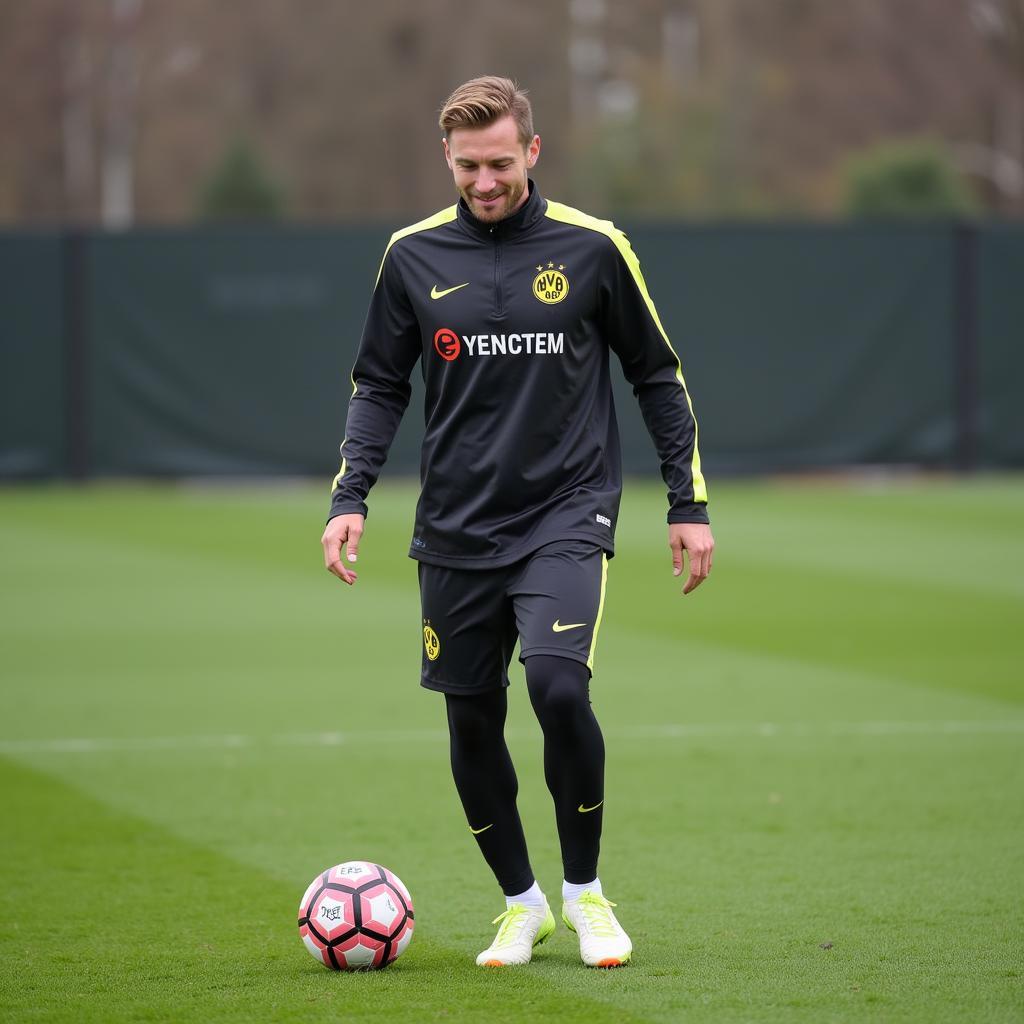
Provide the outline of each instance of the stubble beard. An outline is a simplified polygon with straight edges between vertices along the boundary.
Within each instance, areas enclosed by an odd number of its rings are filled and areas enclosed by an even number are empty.
[[[527,183],[525,181],[516,185],[507,187],[502,197],[503,202],[490,210],[479,205],[479,199],[467,190],[459,190],[474,216],[480,221],[490,223],[498,222],[510,216],[518,207],[527,187]]]

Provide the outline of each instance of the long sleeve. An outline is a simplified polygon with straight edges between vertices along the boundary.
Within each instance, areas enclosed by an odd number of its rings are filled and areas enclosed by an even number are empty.
[[[625,377],[631,384],[661,463],[661,472],[668,489],[668,522],[708,522],[706,486],[701,471],[697,440],[697,426],[678,357],[663,328],[644,281],[637,258],[624,234],[615,229],[609,236],[612,244],[607,255],[607,271],[602,274],[601,301],[604,322],[610,346],[620,359]]]
[[[367,514],[366,499],[383,466],[411,394],[410,375],[421,352],[419,329],[389,244],[370,304],[352,374],[353,388],[347,417],[345,438],[341,445],[342,466],[334,481],[329,518],[346,513]]]

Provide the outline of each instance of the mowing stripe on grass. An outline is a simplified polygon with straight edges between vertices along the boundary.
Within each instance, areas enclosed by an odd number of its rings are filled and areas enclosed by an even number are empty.
[[[564,932],[530,971],[498,972],[480,970],[472,960],[473,947],[457,948],[438,939],[436,909],[424,900],[417,904],[417,929],[409,951],[386,972],[338,975],[316,964],[301,946],[294,918],[305,878],[288,883],[88,797],[76,788],[20,765],[0,760],[0,811],[7,826],[0,834],[0,860],[4,865],[4,885],[0,887],[0,958],[0,1020],[87,1023],[154,1021],[322,1022],[420,1024],[427,1020],[521,1024],[558,1020],[571,1024],[635,1024],[650,1019],[571,990],[572,977],[586,974]]]
[[[0,754],[10,755],[43,753],[76,754],[160,751],[182,749],[236,749],[259,746],[332,747],[355,743],[448,742],[446,731],[409,729],[281,734],[262,736],[232,734],[152,737],[23,739],[0,740]],[[605,737],[613,739],[761,738],[786,737],[831,738],[835,737],[924,736],[942,737],[1011,734],[1024,734],[1024,719],[1001,720],[821,722],[815,723],[709,723],[646,725],[604,730]],[[507,736],[516,739],[541,739],[537,730],[507,729]]]

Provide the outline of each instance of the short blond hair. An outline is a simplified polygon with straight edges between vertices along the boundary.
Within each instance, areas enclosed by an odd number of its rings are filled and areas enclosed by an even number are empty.
[[[485,127],[506,116],[512,116],[516,122],[519,138],[524,147],[528,146],[534,137],[532,110],[526,91],[511,79],[495,76],[481,76],[468,81],[456,88],[443,104],[438,123],[448,138],[453,129]]]

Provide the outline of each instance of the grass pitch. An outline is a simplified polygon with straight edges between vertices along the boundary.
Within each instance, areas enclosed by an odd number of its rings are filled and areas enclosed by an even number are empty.
[[[15,1021],[658,1021],[1020,1021],[1024,874],[1024,482],[995,480],[866,487],[777,483],[716,485],[711,498],[718,549],[711,581],[685,599],[670,571],[660,487],[628,486],[591,691],[607,738],[609,767],[602,879],[636,945],[633,965],[610,973],[583,969],[571,934],[561,927],[526,969],[487,973],[472,963],[503,903],[468,833],[448,771],[442,698],[418,688],[420,630],[414,564],[405,557],[415,491],[403,485],[376,490],[354,591],[323,571],[318,542],[326,500],[325,488],[47,487],[0,490],[0,852],[0,1019]],[[417,929],[408,953],[379,975],[333,975],[311,960],[297,937],[294,910],[308,880],[327,865],[357,857],[382,861],[403,877],[416,899]],[[557,895],[560,873],[552,814],[540,767],[541,742],[516,665],[509,730],[534,868],[548,894]]]

